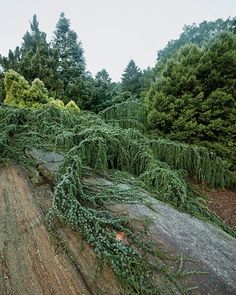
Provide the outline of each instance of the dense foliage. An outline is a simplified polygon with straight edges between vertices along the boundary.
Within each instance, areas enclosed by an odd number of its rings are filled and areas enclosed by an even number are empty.
[[[89,109],[92,111],[96,112],[96,113],[106,108],[111,105],[112,105],[113,101],[117,95],[118,94],[118,90],[116,85],[117,84],[112,82],[110,77],[108,73],[105,69],[103,69],[96,74],[93,85],[93,92],[91,104]]]
[[[23,77],[13,70],[9,70],[9,71],[5,73],[4,83],[6,95],[4,102],[6,104],[21,107],[37,107],[43,104],[48,102],[48,92],[44,85],[42,81],[37,78],[33,81],[31,86]]]
[[[122,77],[122,89],[130,93],[138,98],[140,97],[141,91],[141,70],[138,68],[133,60],[131,60],[125,69],[123,74]]]
[[[72,99],[84,109],[96,112],[98,112],[115,103],[124,101],[131,98],[138,98],[141,92],[149,86],[150,82],[149,77],[152,70],[148,69],[142,74],[140,70],[132,60],[124,71],[123,83],[113,83],[105,68],[98,72],[94,79],[86,69],[84,51],[76,33],[71,29],[70,20],[66,18],[64,13],[61,13],[51,42],[49,44],[46,39],[46,34],[39,29],[39,23],[35,14],[30,26],[31,31],[26,33],[23,37],[23,41],[20,47],[18,46],[14,51],[10,50],[7,57],[0,56],[0,103],[4,100],[6,95],[3,83],[4,78],[3,74],[9,70],[13,70],[20,74],[28,81],[32,83],[34,79],[39,78],[48,90],[49,96],[63,101],[63,103],[67,103]]]
[[[16,48],[14,51],[10,50],[7,57],[0,56],[0,67],[4,73],[9,70],[13,70],[23,76],[27,81],[31,82],[38,77],[44,84],[48,90],[50,96],[56,99],[60,98],[64,103],[68,103],[71,99],[84,108],[90,108],[93,91],[93,79],[86,70],[85,65],[85,60],[81,43],[78,39],[77,35],[74,31],[70,29],[70,22],[62,12],[56,27],[52,43],[48,43],[46,39],[46,33],[40,31],[38,21],[35,14],[31,24],[31,32],[27,31],[23,38],[23,42],[21,46]],[[5,93],[3,85],[3,76],[1,73],[0,78],[0,101],[5,99]]]
[[[57,71],[58,65],[58,61],[56,53],[49,45],[46,39],[46,33],[40,31],[39,26],[36,15],[34,15],[31,25],[31,32],[27,31],[23,38],[23,42],[21,47],[17,47],[14,51],[10,50],[9,51],[8,57],[0,57],[0,64],[3,70],[3,71],[14,70],[24,77],[27,81],[31,82],[38,77],[44,83],[50,93],[57,92],[60,87],[60,78]]]
[[[10,70],[4,74],[4,82],[6,97],[4,101],[4,104],[17,107],[24,108],[36,108],[41,106],[44,104],[51,104],[55,106],[60,108],[64,108],[67,110],[79,112],[80,110],[79,108],[73,100],[70,100],[65,106],[63,101],[59,99],[55,99],[49,96],[48,91],[45,87],[43,82],[39,78],[34,79],[31,85],[25,80],[23,76],[19,75],[16,71]]]
[[[236,17],[232,18],[228,18],[227,20],[219,19],[215,21],[205,21],[199,24],[185,25],[183,31],[178,39],[169,41],[167,45],[164,49],[158,51],[158,61],[161,61],[169,57],[179,49],[183,46],[189,44],[195,44],[199,46],[203,45],[207,41],[216,34],[223,31],[230,31],[236,34]]]
[[[28,160],[25,156],[25,146],[29,149],[35,147],[59,151],[65,155],[65,161],[58,172],[52,208],[49,215],[49,221],[57,216],[76,229],[80,231],[83,237],[94,249],[98,257],[104,259],[112,268],[118,276],[127,290],[127,294],[168,294],[168,289],[161,290],[153,278],[153,274],[158,271],[159,280],[172,281],[172,285],[177,283],[168,268],[163,268],[163,263],[159,263],[161,257],[150,242],[144,242],[132,231],[126,218],[119,218],[113,215],[107,208],[108,202],[146,202],[137,198],[135,193],[125,191],[121,194],[116,192],[111,186],[109,193],[105,190],[97,196],[94,190],[89,190],[82,180],[88,166],[95,172],[105,173],[113,169],[131,173],[136,179],[141,181],[140,185],[148,187],[153,190],[154,196],[196,216],[214,222],[230,234],[235,235],[234,231],[228,227],[213,214],[206,209],[205,200],[186,180],[182,169],[186,169],[189,174],[219,186],[235,185],[235,175],[229,172],[223,162],[213,154],[204,149],[192,148],[185,145],[181,146],[173,142],[151,140],[133,129],[125,129],[105,123],[102,119],[90,113],[84,113],[68,112],[64,109],[56,108],[52,105],[45,105],[44,107],[33,109],[23,109],[4,107],[0,107],[0,127],[3,131],[0,136],[0,149],[1,161],[13,158],[26,164]],[[116,240],[114,231],[125,232],[130,242],[128,246]],[[152,264],[148,262],[146,254],[152,257]]]
[[[236,123],[236,94],[235,90],[236,54],[236,36],[232,33],[226,32],[218,35],[209,41],[206,45],[201,48],[194,44],[186,45],[164,62],[156,64],[156,81],[145,94],[145,103],[148,109],[148,124],[151,129],[155,129],[157,133],[168,136],[173,139],[190,142],[214,142],[223,144],[226,148],[235,149]]]
[[[77,103],[81,105],[86,106],[88,102],[87,102],[91,97],[91,91],[89,85],[89,79],[88,74],[85,70],[85,60],[81,43],[78,39],[77,33],[70,29],[70,21],[65,17],[64,13],[61,13],[59,20],[56,26],[56,29],[54,33],[53,46],[54,51],[57,53],[58,59],[58,65],[57,72],[60,78],[61,84],[61,88],[59,94],[63,101],[68,102],[71,98]]]

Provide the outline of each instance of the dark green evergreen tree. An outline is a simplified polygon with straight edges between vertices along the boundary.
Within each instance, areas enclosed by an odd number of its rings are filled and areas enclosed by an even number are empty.
[[[56,29],[54,33],[53,46],[54,50],[57,52],[59,59],[59,63],[57,71],[62,81],[62,87],[61,96],[65,103],[72,99],[81,106],[87,108],[90,104],[89,100],[91,99],[91,80],[88,73],[85,70],[86,67],[83,49],[80,41],[78,41],[78,36],[74,31],[70,29],[70,21],[65,17],[64,13],[61,13],[59,20],[56,26]]]
[[[164,60],[172,54],[181,47],[187,44],[192,43],[201,46],[217,33],[224,31],[230,31],[236,33],[236,17],[232,18],[229,18],[225,20],[221,19],[217,19],[216,21],[204,21],[198,25],[197,24],[187,25],[184,26],[183,31],[178,39],[169,41],[167,45],[164,49],[158,51],[158,61]]]
[[[156,75],[156,80],[145,94],[145,102],[148,109],[148,121],[150,129],[155,129],[157,133],[174,139],[191,142],[206,142],[217,143],[217,149],[226,154],[230,158],[236,151],[236,82],[235,78],[236,68],[236,36],[232,33],[228,32],[224,32],[217,35],[202,47],[192,44],[185,46],[163,62],[161,62],[161,66],[157,65],[158,71]],[[218,149],[219,144],[224,147]]]
[[[21,52],[19,47],[16,47],[15,51],[9,50],[8,55],[7,57],[2,57],[0,54],[0,64],[3,72],[4,71],[10,69],[17,70],[19,66],[19,63],[21,59]]]
[[[113,83],[108,73],[105,69],[103,69],[96,74],[94,81],[93,98],[91,108],[92,111],[98,112],[106,108],[111,105],[112,105],[113,101],[113,99],[117,94],[116,87],[116,83]]]
[[[30,25],[31,29],[31,33],[27,31],[23,38],[23,42],[21,47],[17,47],[14,52],[10,50],[7,57],[0,58],[0,63],[4,72],[12,69],[16,71],[23,76],[30,82],[37,78],[43,81],[45,85],[51,94],[59,92],[60,86],[60,79],[57,73],[58,62],[58,58],[55,51],[50,46],[46,39],[46,33],[40,31],[38,20],[35,14],[32,21]]]
[[[123,74],[122,77],[122,90],[125,92],[129,92],[134,96],[137,98],[139,98],[141,93],[141,80],[140,82],[141,76],[141,70],[138,68],[133,60],[131,60],[125,69]]]
[[[43,81],[46,87],[51,91],[57,91],[60,86],[59,77],[57,74],[56,70],[58,66],[58,59],[56,53],[49,45],[46,39],[46,33],[40,31],[38,21],[36,15],[34,15],[31,25],[31,32],[26,32],[23,38],[23,43],[21,48],[22,56],[22,60],[20,64],[19,70],[20,74],[24,76],[28,81],[33,81],[36,77]]]
[[[2,104],[4,100],[6,95],[4,85],[4,76],[2,72],[0,70],[0,105]]]
[[[141,94],[145,91],[149,89],[151,85],[154,81],[155,80],[155,76],[154,69],[149,67],[148,68],[143,70],[141,74],[140,80],[141,88]]]

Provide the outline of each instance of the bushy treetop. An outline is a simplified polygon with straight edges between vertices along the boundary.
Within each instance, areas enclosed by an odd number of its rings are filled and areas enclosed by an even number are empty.
[[[155,128],[165,134],[170,134],[177,139],[186,140],[223,140],[228,136],[231,140],[235,138],[236,106],[235,76],[236,70],[236,36],[232,33],[226,32],[216,36],[203,47],[192,44],[185,46],[160,65],[157,65],[156,81],[146,93],[145,98],[145,102],[148,108],[148,120],[150,128]]]

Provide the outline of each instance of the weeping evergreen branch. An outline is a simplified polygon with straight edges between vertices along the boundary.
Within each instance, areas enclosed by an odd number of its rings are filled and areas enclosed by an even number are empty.
[[[116,122],[121,125],[122,128],[137,128],[141,131],[145,130],[146,123],[147,113],[144,107],[139,102],[131,100],[127,100],[127,101],[120,103],[116,104],[105,109],[99,113],[99,116],[107,122],[111,122],[112,121]]]
[[[179,170],[179,169],[187,171],[188,175],[206,183],[213,187],[219,187],[224,188],[236,186],[236,173],[229,170],[230,164],[223,160],[214,153],[203,147],[189,145],[164,139],[161,138],[157,140],[151,139],[149,141],[149,145],[153,150],[155,158],[163,162],[166,162],[171,168]],[[131,134],[141,141],[147,141],[147,137],[143,136],[137,132],[135,133],[134,129],[139,131],[144,134],[146,130],[145,126],[146,124],[146,112],[143,106],[135,101],[127,101],[108,108],[99,113],[99,116],[109,123],[115,126],[119,125],[121,128],[128,129],[132,129]]]
[[[136,129],[142,133],[145,133],[146,129],[144,125],[145,124],[143,124],[135,119],[121,118],[123,119],[114,119],[106,120],[106,122],[113,125],[114,126],[119,126],[124,129],[130,129],[128,128]]]
[[[206,148],[197,146],[189,146],[189,145],[164,139],[160,139],[156,140],[150,140],[150,145],[154,153],[155,157],[164,162],[168,163],[169,166],[176,169],[186,170],[190,176],[194,176],[198,179],[207,183],[214,187],[232,187],[236,185],[236,174],[228,170],[228,163],[224,161],[214,153],[207,150]]]
[[[80,180],[81,172],[81,162],[77,154],[78,149],[73,148],[67,155],[65,162],[61,167],[57,177],[58,183],[55,189],[53,204],[48,217],[58,215],[73,228],[79,230],[82,236],[93,248],[98,257],[104,259],[112,268],[122,282],[123,287],[127,290],[128,294],[169,294],[156,285],[153,280],[154,267],[146,260],[145,255],[152,255],[155,261],[159,254],[155,251],[150,243],[142,242],[128,227],[127,219],[113,216],[109,211],[104,209],[104,204],[101,199],[104,194],[96,198],[93,194],[88,194]],[[132,246],[128,245],[116,240],[115,231],[120,231],[125,232]],[[184,291],[178,283],[174,282],[170,270],[162,272],[162,280],[172,280],[175,285],[184,293]],[[136,201],[133,194],[131,199],[129,196],[126,200],[128,203]]]
[[[186,172],[190,175],[217,186],[229,186],[235,184],[235,179],[228,173],[227,166],[222,160],[206,149],[181,144],[164,140],[152,140],[133,128],[124,129],[115,124],[107,124],[100,116],[87,112],[82,112],[78,114],[47,105],[37,109],[21,109],[6,107],[0,107],[0,161],[13,158],[19,161],[25,161],[25,147],[30,148],[37,147],[46,150],[56,150],[65,154],[65,160],[58,172],[52,208],[48,217],[58,216],[74,228],[79,230],[84,238],[94,249],[97,255],[109,263],[115,272],[122,281],[127,290],[128,294],[166,294],[153,280],[154,267],[145,258],[147,254],[159,259],[151,245],[141,242],[130,229],[127,219],[115,217],[104,205],[104,200],[113,201],[104,195],[100,198],[89,192],[81,180],[84,167],[90,167],[94,172],[105,173],[113,169],[131,174],[147,188],[153,192],[157,198],[169,203],[182,210],[203,219],[213,222],[231,235],[236,236],[235,232],[206,208],[206,200],[186,181]],[[115,240],[115,231],[124,231],[131,242],[131,247]],[[160,276],[167,281],[171,281],[171,275],[169,271],[164,271]],[[131,196],[123,198],[125,202],[135,202],[135,193]],[[108,112],[114,112],[113,108],[103,114],[108,117]],[[131,108],[126,112],[131,115]],[[177,287],[177,282],[171,282]],[[117,108],[117,118],[119,112]],[[117,198],[121,201],[121,197]]]

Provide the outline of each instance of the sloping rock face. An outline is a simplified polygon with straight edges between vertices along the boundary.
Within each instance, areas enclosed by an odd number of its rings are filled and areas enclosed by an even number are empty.
[[[112,210],[118,214],[121,212],[127,214],[134,219],[141,220],[146,216],[152,219],[152,223],[149,227],[150,235],[148,238],[156,241],[162,244],[165,249],[173,251],[177,254],[183,255],[194,260],[197,264],[191,264],[187,263],[187,269],[202,272],[208,272],[204,275],[195,275],[190,278],[192,282],[199,287],[195,294],[220,294],[224,295],[229,294],[236,294],[236,239],[227,234],[214,226],[189,215],[178,211],[172,207],[153,198],[146,192],[139,192],[144,195],[150,204],[149,206],[134,204],[119,204],[112,206]],[[87,178],[86,183],[105,185],[111,185],[111,182],[101,178]],[[127,184],[117,184],[121,189],[125,190],[131,188]]]
[[[106,267],[95,277],[96,258],[94,253],[90,247],[85,243],[82,245],[85,251],[81,251],[81,240],[79,235],[71,230],[66,228],[59,227],[60,236],[65,242],[67,249],[66,253],[60,250],[48,232],[45,223],[45,213],[50,206],[51,202],[49,191],[47,187],[40,187],[35,190],[30,183],[27,174],[20,168],[14,165],[4,167],[0,167],[0,295],[16,295],[57,294],[72,295],[107,294],[115,295],[124,294],[113,273]]]
[[[0,288],[3,294],[51,294],[55,291],[60,291],[60,294],[89,294],[85,284],[78,276],[74,268],[64,256],[55,254],[54,246],[50,241],[49,235],[43,223],[42,217],[34,200],[34,195],[27,181],[27,178],[21,170],[13,166],[0,170],[0,214],[1,218],[0,222],[1,226],[0,235],[0,254],[1,259],[0,268]]]
[[[96,268],[97,262],[94,252],[81,238],[78,233],[60,224],[56,228],[57,233],[67,250],[61,249],[48,232],[45,223],[45,216],[52,203],[52,198],[49,186],[40,184],[36,187],[32,186],[26,173],[19,167],[13,164],[6,167],[0,167],[0,294],[28,295],[35,294],[73,294],[84,295],[88,294],[97,295],[127,295],[117,280],[113,272],[106,266],[97,272]],[[155,240],[162,249],[173,251],[174,255],[182,255],[195,261],[194,263],[184,259],[184,268],[188,271],[195,271],[208,272],[203,275],[195,275],[187,277],[184,282],[188,286],[199,286],[190,294],[213,295],[219,295],[236,294],[236,240],[211,224],[199,220],[187,214],[179,212],[170,206],[152,198],[147,192],[140,190],[140,194],[149,202],[149,206],[133,204],[120,204],[112,205],[111,210],[117,215],[127,213],[137,224],[137,229],[144,217],[150,217],[152,221],[149,226],[149,233],[145,238]],[[88,185],[97,185],[98,190],[105,185],[116,185],[99,177],[87,177],[82,180]],[[62,160],[58,161],[56,168],[46,167],[47,163],[52,163],[51,158],[46,161],[43,153],[40,158],[32,157],[50,173],[54,174]],[[116,186],[121,190],[131,189],[129,185],[121,183]]]
[[[143,205],[122,205],[120,208],[127,211],[129,215],[138,219],[145,216],[151,217],[153,222],[149,228],[151,234],[150,238],[162,243],[166,249],[172,249],[176,252],[199,262],[197,267],[193,267],[195,271],[203,271],[209,273],[204,276],[198,276],[198,278],[192,278],[203,294],[236,294],[236,240],[221,230],[210,224],[201,221],[187,214],[181,213],[170,207],[155,200],[152,200],[152,207],[155,211],[152,210]]]

